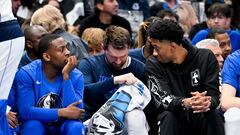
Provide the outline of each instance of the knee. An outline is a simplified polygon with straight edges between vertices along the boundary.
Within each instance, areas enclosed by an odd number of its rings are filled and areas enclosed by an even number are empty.
[[[40,122],[35,120],[30,120],[32,121],[28,121],[24,123],[22,127],[21,134],[28,135],[34,134],[33,133],[33,131],[35,135],[44,135],[45,133],[45,129],[44,125]]]
[[[62,133],[69,135],[81,135],[85,133],[85,127],[82,122],[78,121],[70,120],[72,121],[66,121],[63,126],[62,129]]]
[[[228,109],[224,114],[225,121],[228,122],[240,122],[240,114],[239,116],[240,112],[240,109],[235,107]]]
[[[147,122],[146,121],[146,118],[144,112],[141,110],[135,109],[127,113],[125,117],[125,121],[129,123],[130,122],[134,123],[134,125],[138,125],[135,123],[140,123],[138,124],[143,123]]]
[[[177,119],[176,113],[175,115],[173,112],[169,111],[166,111],[162,112],[159,116],[158,114],[157,121],[176,121]]]

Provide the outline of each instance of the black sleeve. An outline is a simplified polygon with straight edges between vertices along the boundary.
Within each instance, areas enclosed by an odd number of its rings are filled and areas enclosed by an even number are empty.
[[[219,70],[218,63],[214,55],[210,50],[209,52],[208,63],[206,71],[203,85],[205,90],[207,91],[207,95],[211,96],[211,105],[210,109],[216,109],[218,106],[220,102],[220,98],[219,83]]]
[[[156,60],[153,60],[156,58],[150,57],[147,61],[146,63],[144,75],[145,75],[145,83],[149,89],[151,93],[152,100],[151,102],[158,111],[161,112],[165,110],[169,110],[177,112],[183,110],[182,103],[182,99],[183,101],[184,97],[178,97],[171,94],[171,92],[168,80],[165,78],[163,69],[161,69],[161,68]]]

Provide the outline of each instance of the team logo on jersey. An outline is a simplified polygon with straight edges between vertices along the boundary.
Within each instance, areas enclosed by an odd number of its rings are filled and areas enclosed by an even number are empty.
[[[199,84],[200,78],[200,74],[199,69],[197,69],[191,72],[191,82],[192,86],[195,86]]]

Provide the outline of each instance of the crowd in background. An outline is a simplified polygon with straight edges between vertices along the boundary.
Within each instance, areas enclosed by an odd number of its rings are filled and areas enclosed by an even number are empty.
[[[11,134],[92,134],[167,135],[195,134],[204,135],[230,135],[237,134],[240,127],[240,70],[240,2],[236,0],[0,0],[0,108],[2,124],[0,123],[0,135]]]

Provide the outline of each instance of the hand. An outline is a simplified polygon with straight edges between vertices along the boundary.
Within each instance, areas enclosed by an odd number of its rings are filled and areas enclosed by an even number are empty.
[[[114,79],[114,84],[129,84],[127,85],[133,84],[139,80],[131,73],[128,73],[123,75],[117,76],[115,76]]]
[[[69,107],[63,108],[58,110],[58,116],[63,118],[72,119],[79,119],[83,117],[85,112],[85,110],[83,109],[78,108],[77,105],[78,105],[82,102],[79,101],[77,101],[73,103],[68,106]]]
[[[6,114],[9,125],[11,128],[15,128],[18,123],[18,120],[16,116],[18,114],[16,112],[12,112],[10,111]]]
[[[76,67],[77,65],[77,60],[76,56],[71,56],[67,59],[67,63],[64,67],[62,71],[63,77],[64,80],[68,80],[69,79],[69,75],[70,71]]]
[[[191,93],[193,97],[191,99],[193,100],[191,101],[193,112],[196,113],[206,112],[210,110],[211,101],[211,97],[210,96],[206,96],[207,92],[205,91],[201,93],[197,92],[191,92]]]

